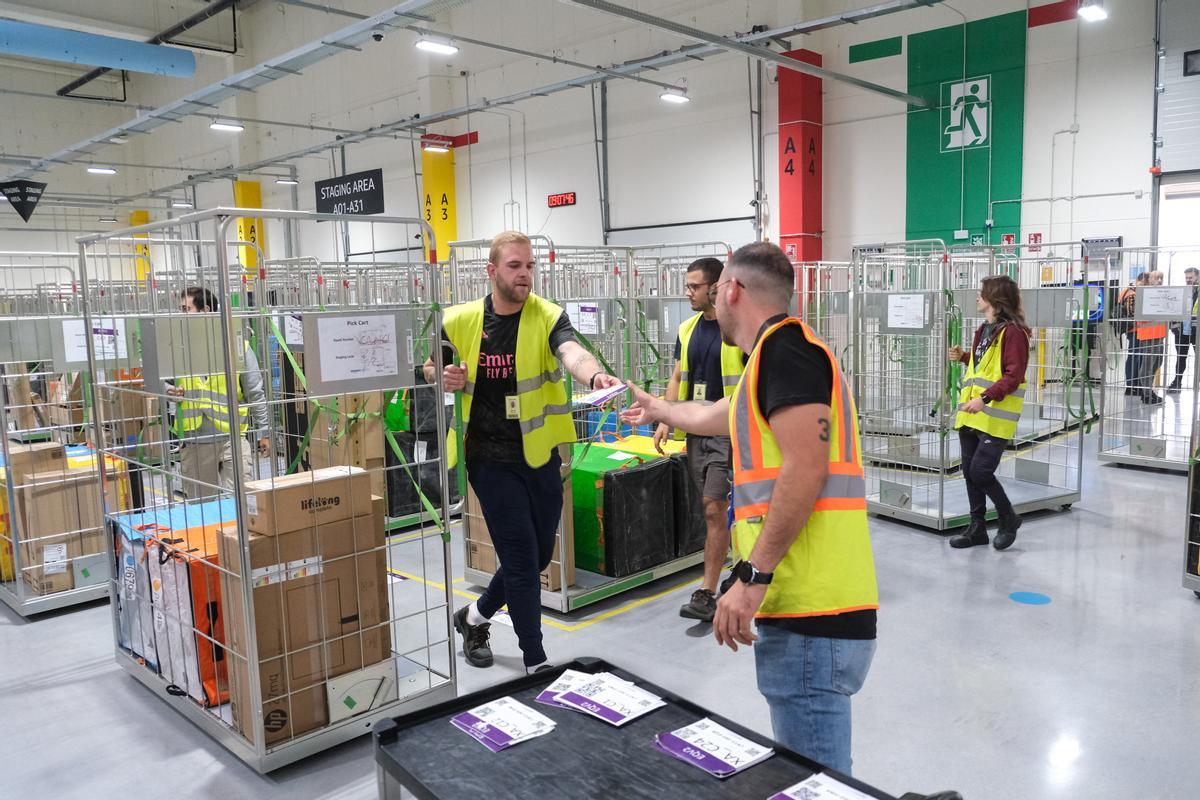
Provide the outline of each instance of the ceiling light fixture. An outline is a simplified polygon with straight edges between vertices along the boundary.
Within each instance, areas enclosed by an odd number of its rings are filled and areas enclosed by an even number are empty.
[[[284,178],[275,178],[275,183],[279,185],[294,186],[299,185],[299,181],[294,179]]]
[[[1078,16],[1083,19],[1090,22],[1095,22],[1104,20],[1108,18],[1108,13],[1104,7],[1103,0],[1080,0],[1077,12]]]
[[[98,218],[98,222],[118,223],[118,219],[114,216],[106,216]]]
[[[117,171],[110,167],[93,166],[87,168],[87,172],[91,174],[102,175],[115,175]]]
[[[428,152],[439,153],[447,153],[451,150],[442,144],[432,143],[427,143],[423,145],[423,149]]]
[[[437,38],[426,35],[421,35],[413,45],[418,49],[440,55],[450,56],[459,53],[459,48],[450,40]]]
[[[127,137],[118,135],[116,136],[110,137],[108,141],[111,143],[121,145],[125,144],[129,141]]]
[[[244,126],[231,120],[217,119],[210,124],[210,129],[225,132],[240,132],[244,131]]]
[[[676,104],[683,104],[691,101],[687,95],[685,90],[675,89],[669,89],[660,94],[660,99],[666,102]]]
[[[193,204],[185,200],[172,200],[171,207],[177,209],[191,209],[194,207]]]

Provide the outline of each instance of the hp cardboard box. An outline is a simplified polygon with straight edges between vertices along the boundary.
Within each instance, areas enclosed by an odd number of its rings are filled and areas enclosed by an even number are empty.
[[[254,533],[271,536],[369,515],[372,511],[370,479],[368,473],[358,467],[336,466],[280,477],[252,481],[246,484],[247,529]]]
[[[249,540],[254,621],[259,660],[258,669],[263,697],[263,721],[267,743],[280,741],[328,724],[326,681],[383,661],[391,652],[383,517],[370,513],[353,518],[273,535],[251,534]],[[224,527],[221,538],[221,562],[229,571],[222,578],[226,612],[225,628],[230,642],[231,701],[237,726],[251,738],[255,717],[249,702],[246,654],[247,630],[236,525]]]

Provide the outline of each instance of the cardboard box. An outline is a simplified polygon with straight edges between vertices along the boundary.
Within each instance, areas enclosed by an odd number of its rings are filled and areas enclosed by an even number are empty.
[[[359,467],[338,466],[246,483],[247,529],[262,535],[276,535],[371,514],[370,476]]]
[[[104,541],[102,531],[97,529],[80,533],[63,533],[21,542],[21,569],[25,582],[33,593],[40,595],[52,594],[91,584],[77,584],[75,577],[85,557],[92,561],[97,554],[104,560]]]
[[[266,740],[270,744],[327,724],[325,680],[383,661],[391,652],[383,523],[381,516],[371,514],[270,536],[253,534],[249,537],[255,625]],[[222,578],[226,612],[225,629],[234,654],[246,654],[247,618],[241,584],[239,546],[236,526],[225,526],[221,538],[222,562],[229,571]],[[234,688],[234,718],[247,736],[253,727],[254,713]],[[236,655],[230,661],[231,673],[246,670],[245,662]],[[231,683],[248,689],[248,675],[231,676]]]
[[[83,425],[84,417],[83,407],[79,405],[71,405],[53,404],[48,406],[48,424],[56,428],[75,428]]]
[[[10,365],[9,373],[6,377],[8,400],[8,414],[11,420],[10,425],[14,423],[16,431],[30,431],[42,427],[37,408],[39,401],[32,391],[29,377],[17,366]]]
[[[492,574],[496,571],[498,559],[491,541],[480,503],[472,488],[468,485],[467,499],[464,520],[467,565],[473,569]],[[567,586],[573,586],[575,581],[573,499],[570,480],[564,483],[563,513],[560,520],[559,539],[555,546],[550,565],[539,576],[543,588],[552,591],[561,591],[560,542],[566,542]],[[563,470],[569,470],[570,458],[565,457]]]
[[[383,391],[374,391],[366,393],[352,393],[321,399],[319,410],[312,401],[307,405],[308,420],[316,419],[317,423],[310,442],[310,453],[314,449],[327,449],[334,460],[326,464],[314,463],[310,454],[310,464],[314,467],[347,464],[363,466],[366,461],[385,458]],[[327,456],[318,453],[318,460]]]
[[[19,444],[10,442],[7,463],[5,468],[6,476],[12,479],[15,487],[23,484],[30,473],[62,471],[66,468],[64,446],[59,442],[42,442],[27,444]]]

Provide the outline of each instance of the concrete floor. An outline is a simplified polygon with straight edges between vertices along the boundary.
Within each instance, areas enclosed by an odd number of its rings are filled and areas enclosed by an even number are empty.
[[[898,795],[909,790],[959,789],[968,800],[1020,798],[1195,798],[1200,765],[1189,751],[1200,731],[1200,600],[1181,588],[1185,477],[1095,463],[1095,436],[1087,440],[1084,499],[1069,512],[1031,515],[1011,551],[950,550],[939,535],[886,520],[871,520],[881,592],[880,641],[874,666],[855,704],[856,776]],[[3,797],[364,798],[376,796],[370,740],[365,737],[264,777],[245,767],[114,665],[109,608],[100,603],[25,621],[0,607],[0,722],[4,727]],[[717,649],[706,627],[679,619],[677,609],[693,588],[690,574],[676,575],[573,616],[572,625],[641,599],[647,601],[574,632],[545,628],[550,657],[602,656],[765,734],[771,732],[765,705],[754,687],[753,655]],[[460,686],[464,693],[517,675],[520,659],[512,631],[496,624],[497,667],[485,671],[462,666]],[[1049,606],[1020,605],[1007,597],[1015,591],[1043,592],[1053,599]]]

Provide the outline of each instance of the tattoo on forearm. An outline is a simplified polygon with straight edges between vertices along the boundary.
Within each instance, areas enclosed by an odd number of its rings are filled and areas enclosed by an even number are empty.
[[[821,441],[828,442],[830,438],[830,424],[828,418],[818,418],[818,424],[820,425],[821,429],[819,433],[819,437]]]

